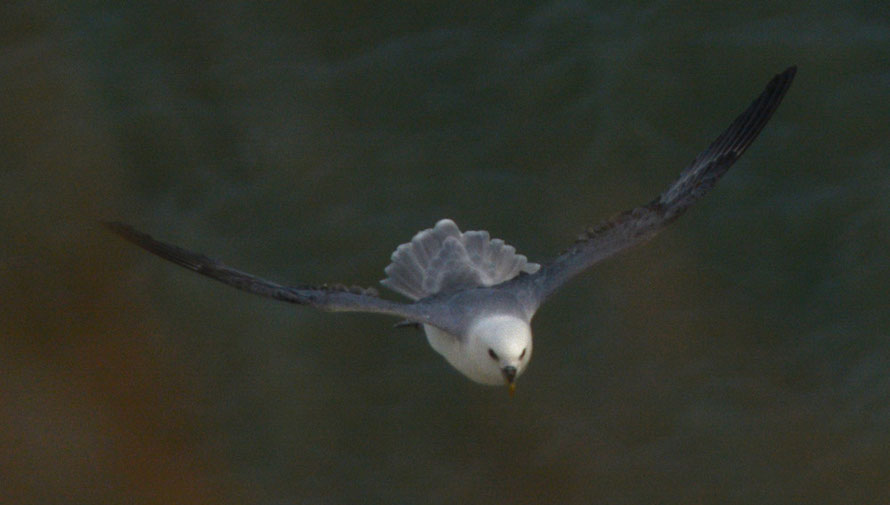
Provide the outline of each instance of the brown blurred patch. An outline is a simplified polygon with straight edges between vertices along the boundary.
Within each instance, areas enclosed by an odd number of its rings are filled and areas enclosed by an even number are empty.
[[[0,102],[3,125],[0,141],[7,165],[0,173],[3,190],[0,257],[0,351],[3,373],[0,400],[0,502],[7,503],[218,503],[237,502],[241,492],[207,426],[200,420],[200,399],[190,381],[186,364],[150,345],[156,331],[151,304],[127,283],[116,243],[100,231],[95,221],[127,206],[125,178],[126,162],[115,148],[110,122],[74,35],[55,18],[48,16],[40,27],[6,43],[0,67],[5,77]]]

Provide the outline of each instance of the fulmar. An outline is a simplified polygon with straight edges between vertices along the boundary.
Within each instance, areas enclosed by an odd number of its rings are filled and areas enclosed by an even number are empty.
[[[516,380],[527,367],[532,355],[531,321],[539,307],[568,281],[600,261],[630,247],[649,240],[706,194],[753,142],[782,101],[797,71],[793,66],[775,76],[748,108],[679,174],[678,178],[662,193],[647,204],[619,214],[587,230],[569,248],[545,265],[534,264],[501,239],[492,239],[487,231],[461,231],[453,221],[445,218],[395,249],[382,284],[411,300],[405,303],[379,297],[375,290],[337,285],[282,285],[229,267],[216,259],[160,241],[121,222],[102,223],[123,238],[171,262],[253,294],[333,312],[342,311],[378,313],[401,318],[401,324],[422,326],[431,347],[468,378],[486,385],[507,385],[512,395]]]

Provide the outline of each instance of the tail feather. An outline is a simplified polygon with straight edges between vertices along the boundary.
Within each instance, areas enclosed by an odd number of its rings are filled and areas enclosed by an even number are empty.
[[[528,262],[526,257],[516,253],[515,249],[500,239],[491,239],[487,231],[470,231],[462,233],[453,221],[443,218],[432,228],[417,233],[410,242],[400,245],[392,255],[392,263],[384,270],[388,277],[380,282],[385,286],[415,300],[440,292],[479,286],[491,286],[516,277],[520,272],[533,273],[541,267],[537,264]]]

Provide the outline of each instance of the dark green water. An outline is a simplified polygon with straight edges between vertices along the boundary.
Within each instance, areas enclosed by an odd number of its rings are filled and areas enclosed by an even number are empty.
[[[0,211],[0,503],[544,503],[883,504],[890,500],[890,124],[890,12],[877,2],[689,3],[497,2],[488,4],[167,2],[7,2],[0,10]],[[585,227],[652,198],[756,96],[771,76],[794,63],[800,72],[785,102],[755,144],[709,196],[653,242],[600,265],[552,299],[535,318],[536,353],[512,400],[504,389],[474,385],[449,367],[416,331],[392,329],[393,320],[370,315],[319,313],[243,294],[160,261],[106,234],[95,221],[116,218],[251,272],[286,282],[376,284],[395,246],[446,216],[468,229],[488,229],[537,262],[555,255]]]

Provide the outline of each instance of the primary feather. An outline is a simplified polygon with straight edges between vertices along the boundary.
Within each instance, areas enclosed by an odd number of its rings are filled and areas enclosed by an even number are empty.
[[[683,170],[671,186],[648,204],[626,211],[595,227],[588,229],[576,243],[552,262],[534,274],[518,280],[512,288],[529,291],[535,309],[569,280],[598,262],[632,246],[648,240],[681,215],[693,204],[706,194],[753,142],[781,103],[796,74],[796,67],[790,67],[770,80],[765,89],[741,115]]]

